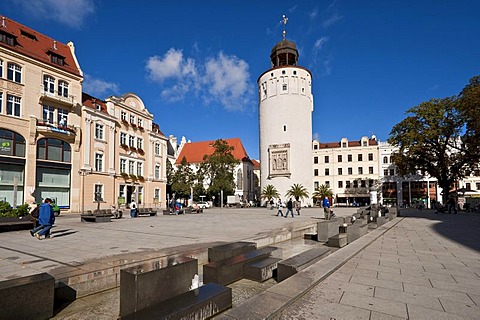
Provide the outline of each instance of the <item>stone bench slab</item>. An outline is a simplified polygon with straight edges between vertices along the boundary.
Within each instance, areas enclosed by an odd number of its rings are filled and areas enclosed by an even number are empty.
[[[263,282],[273,277],[273,273],[277,268],[278,262],[282,260],[278,258],[268,258],[253,263],[244,265],[244,278],[259,282]]]
[[[332,247],[336,247],[340,248],[346,246],[348,242],[347,241],[347,235],[346,233],[343,233],[336,235],[328,239],[328,245]]]
[[[322,247],[318,248],[313,248],[289,258],[282,261],[278,262],[277,269],[277,282],[282,281],[304,269],[323,258],[330,254],[330,249]]]
[[[89,222],[98,223],[107,222],[111,222],[111,215],[81,215],[81,222]]]
[[[208,258],[209,262],[213,262],[223,260],[252,251],[257,250],[256,243],[250,242],[241,241],[239,242],[235,242],[217,246],[208,248]]]

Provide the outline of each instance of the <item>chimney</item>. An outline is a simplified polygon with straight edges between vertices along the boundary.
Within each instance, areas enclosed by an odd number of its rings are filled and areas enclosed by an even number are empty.
[[[54,40],[53,43],[53,49],[56,50],[57,50],[57,46],[56,45],[57,41]]]
[[[2,27],[6,27],[5,21],[5,17],[2,17]]]

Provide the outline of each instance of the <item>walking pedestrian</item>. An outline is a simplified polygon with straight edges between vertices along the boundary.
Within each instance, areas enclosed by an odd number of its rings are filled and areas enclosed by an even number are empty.
[[[136,204],[134,200],[132,200],[130,204],[130,217],[133,218],[137,216],[137,208]]]
[[[457,214],[457,209],[456,202],[454,197],[450,197],[450,198],[447,203],[448,203],[449,210],[449,214],[451,214],[452,209],[454,210],[454,214]]]
[[[330,208],[330,204],[329,200],[327,196],[326,195],[323,201],[324,215],[325,220],[329,220]]]
[[[287,203],[287,210],[285,216],[286,219],[288,216],[289,211],[291,213],[291,217],[294,218],[293,209],[293,203],[291,198],[289,198],[289,201]]]
[[[296,199],[295,203],[294,206],[295,204],[295,209],[297,213],[297,215],[300,215],[301,205],[301,201],[298,200],[300,199]]]
[[[55,221],[55,217],[53,209],[51,205],[52,200],[50,198],[46,198],[43,203],[40,207],[38,220],[39,226],[30,231],[30,234],[40,240],[47,238],[54,238],[50,233],[50,229],[52,228]]]
[[[279,198],[277,204],[278,208],[277,215],[276,214],[277,218],[280,214],[283,218],[282,207],[283,206],[280,198]]]

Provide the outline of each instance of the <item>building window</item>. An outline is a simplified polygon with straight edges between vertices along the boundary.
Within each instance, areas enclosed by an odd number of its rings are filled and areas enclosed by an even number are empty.
[[[374,171],[373,167],[369,167],[369,174],[373,174],[374,172]]]
[[[43,108],[43,121],[47,123],[53,124],[54,122],[54,116],[55,110],[53,107],[44,105]]]
[[[390,169],[390,176],[394,176],[395,174],[395,170],[394,169]]]
[[[329,163],[329,156],[325,156],[325,157],[324,160],[325,158],[325,163]]]
[[[137,120],[138,127],[143,127],[143,119],[139,118]]]
[[[369,186],[370,188],[373,187],[374,181],[375,180],[369,179]]]
[[[368,155],[368,159],[369,161],[373,161],[373,153],[369,153]]]
[[[286,132],[287,131],[287,127],[285,124],[283,127],[283,131]]]
[[[388,163],[388,158],[385,156],[383,159],[383,163],[386,164]]]
[[[0,33],[0,42],[6,43],[7,44],[11,46],[14,46],[15,44],[15,38],[12,36],[8,34]]]
[[[68,122],[68,111],[63,109],[58,109],[57,112],[57,122],[59,126],[63,127],[67,126]]]
[[[12,63],[8,63],[8,66],[7,79],[14,82],[21,83],[21,73],[22,67],[16,64]]]
[[[353,183],[353,188],[358,188],[358,180],[354,180]]]
[[[104,198],[103,193],[103,185],[99,184],[95,184],[94,191],[94,201],[101,202],[102,202]]]
[[[359,175],[363,174],[363,168],[362,167],[358,167],[358,174],[361,174]]]
[[[95,138],[100,140],[104,140],[104,126],[100,124],[95,124]]]
[[[66,162],[71,163],[71,148],[68,143],[58,139],[50,138],[43,138],[38,141],[37,146],[37,158],[43,160]]]
[[[104,171],[103,170],[103,154],[99,153],[95,153],[95,171],[100,172]]]
[[[7,115],[11,115],[20,117],[21,102],[21,98],[19,97],[14,96],[10,95],[7,95]]]
[[[120,173],[126,173],[126,159],[120,159]]]
[[[59,96],[68,97],[68,83],[65,81],[59,81],[58,84],[58,94]]]
[[[338,188],[343,188],[343,181],[338,181]]]
[[[347,147],[347,143],[346,142],[342,142],[342,148],[346,148]]]
[[[480,183],[476,183],[476,189],[479,190],[480,190]]]
[[[362,140],[362,145],[365,146],[367,146],[367,142],[365,139],[363,142]]]
[[[287,89],[287,85],[285,84],[283,84],[282,89],[284,91],[288,90]]]
[[[143,139],[141,138],[137,138],[137,148],[139,149],[143,149]]]
[[[320,182],[316,181],[314,183],[314,188],[315,190],[319,188],[319,183]]]
[[[350,188],[351,186],[351,185],[350,181],[346,181],[346,188]]]
[[[338,175],[342,175],[342,170],[343,172],[342,168],[338,168]]]
[[[337,159],[338,157],[338,162],[342,162],[342,155],[338,155],[338,156]]]
[[[352,156],[350,153],[347,157],[348,162],[352,162]]]
[[[353,174],[353,170],[350,166],[348,169],[348,175],[352,175]]]
[[[330,188],[330,181],[325,181],[325,186],[328,188]]]
[[[96,104],[95,107],[96,110],[98,111],[102,111],[102,106],[100,104]]]
[[[318,169],[314,169],[314,176],[318,176]]]
[[[314,144],[314,150],[317,150],[318,149],[318,145],[316,144]]]
[[[143,164],[142,162],[138,162],[137,165],[137,176],[143,176]]]
[[[0,60],[0,78],[3,78],[3,60]]]
[[[3,92],[0,92],[0,115],[3,111]]]
[[[131,135],[129,135],[129,145],[130,147],[134,147],[135,145],[135,137]]]
[[[120,145],[127,145],[127,134],[123,132],[121,132],[120,135]]]
[[[365,180],[361,180],[361,188],[365,188],[366,186],[366,181]]]
[[[325,168],[325,176],[328,176],[329,174],[329,168]]]
[[[0,129],[0,146],[4,146],[0,148],[0,155],[5,156],[10,156],[25,157],[25,139],[20,135],[12,131],[4,129]]]
[[[159,143],[155,143],[155,155],[158,156],[160,155],[160,145]]]
[[[130,122],[131,124],[135,124],[135,116],[134,115],[130,115]]]
[[[121,120],[126,121],[127,121],[127,115],[125,111],[121,111]]]
[[[157,203],[161,201],[160,194],[160,189],[154,189],[154,202]]]
[[[362,154],[358,154],[358,161],[363,161],[363,155]]]
[[[384,169],[384,176],[388,176],[388,169]]]
[[[64,57],[54,54],[50,54],[51,62],[59,65],[62,66],[64,65]]]
[[[129,172],[127,173],[131,174],[134,174],[134,162],[133,160],[129,160]]]
[[[44,90],[45,92],[54,93],[55,81],[56,80],[52,77],[48,75],[45,75],[44,78]]]
[[[155,179],[158,179],[156,180],[160,179],[160,165],[156,164],[158,165],[155,165]]]
[[[318,164],[318,157],[314,157],[314,164]]]

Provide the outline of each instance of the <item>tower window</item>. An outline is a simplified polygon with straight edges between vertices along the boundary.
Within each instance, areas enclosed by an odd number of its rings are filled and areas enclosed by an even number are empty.
[[[294,75],[298,74],[297,73],[294,69],[293,74]]]
[[[271,73],[271,77],[275,76],[273,75],[275,74]]]
[[[286,132],[287,131],[287,127],[285,124],[283,127],[283,131]]]
[[[285,75],[286,74],[285,70],[282,70],[282,75]]]
[[[284,83],[282,87],[283,91],[286,91],[287,89],[287,85],[285,84]]]

